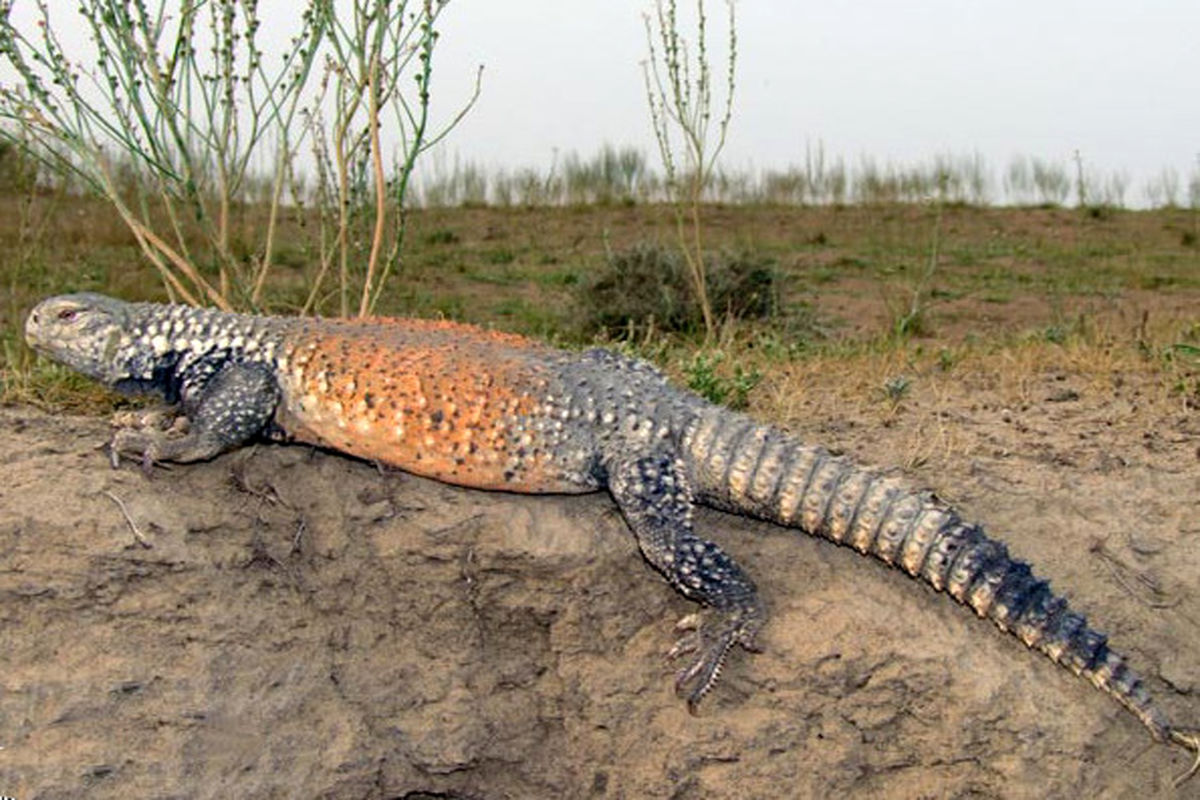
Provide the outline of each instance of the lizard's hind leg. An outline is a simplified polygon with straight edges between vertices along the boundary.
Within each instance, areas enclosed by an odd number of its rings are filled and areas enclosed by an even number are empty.
[[[687,632],[668,654],[671,659],[694,654],[693,659],[677,674],[676,691],[686,698],[692,712],[717,681],[725,659],[735,644],[754,651],[756,634],[765,618],[753,583],[738,564],[718,546],[696,536],[692,529],[693,497],[682,467],[670,454],[624,457],[608,465],[610,490],[636,537],[644,555],[684,596],[708,606],[708,611],[687,616],[678,626]]]

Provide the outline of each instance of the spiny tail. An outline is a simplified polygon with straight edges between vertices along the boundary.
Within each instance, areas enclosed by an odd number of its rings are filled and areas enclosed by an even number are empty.
[[[687,431],[682,448],[692,463],[696,492],[704,502],[800,529],[872,555],[943,591],[1078,675],[1086,678],[1137,716],[1156,738],[1197,750],[1197,737],[1174,729],[1153,702],[1144,685],[1123,656],[1109,649],[1105,636],[1089,627],[1084,616],[1069,609],[1066,600],[1053,594],[1047,581],[1036,578],[1027,564],[1011,557],[1005,545],[986,536],[979,526],[967,523],[929,493],[913,492],[899,480],[860,468],[822,449],[804,446],[777,430],[737,415],[721,413],[702,416]]]

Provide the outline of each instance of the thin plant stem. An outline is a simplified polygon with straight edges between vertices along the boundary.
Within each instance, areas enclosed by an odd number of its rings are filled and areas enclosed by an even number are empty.
[[[372,61],[369,74],[368,91],[369,104],[368,121],[370,128],[370,150],[372,161],[375,189],[375,219],[366,277],[363,282],[359,310],[359,317],[366,316],[370,307],[375,274],[383,241],[384,229],[386,222],[386,193],[379,130],[379,60],[377,56]]]

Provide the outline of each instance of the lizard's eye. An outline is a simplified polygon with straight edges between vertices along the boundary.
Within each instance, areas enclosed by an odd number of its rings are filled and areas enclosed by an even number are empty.
[[[71,321],[75,319],[78,313],[76,309],[63,309],[57,313],[57,318],[62,321]]]

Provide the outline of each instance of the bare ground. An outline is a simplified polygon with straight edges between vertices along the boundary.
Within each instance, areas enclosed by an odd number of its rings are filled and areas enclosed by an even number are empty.
[[[673,696],[664,654],[676,619],[692,609],[647,567],[607,497],[525,497],[457,489],[304,447],[258,445],[198,466],[110,470],[99,447],[108,435],[104,421],[0,408],[0,793],[21,798],[94,797],[1055,797],[1200,797],[1200,778],[1176,791],[1170,781],[1187,766],[1186,753],[1152,741],[1140,724],[1111,700],[941,595],[846,549],[738,517],[705,512],[698,525],[734,553],[756,577],[772,615],[758,655],[737,654],[698,718]],[[1200,724],[1200,474],[1196,415],[1141,402],[1135,374],[1109,384],[1088,383],[1067,369],[1027,375],[1011,404],[1001,386],[946,381],[931,395],[916,393],[884,424],[852,406],[800,398],[790,416],[798,434],[878,464],[904,464],[1029,560],[1132,657],[1172,718]]]

